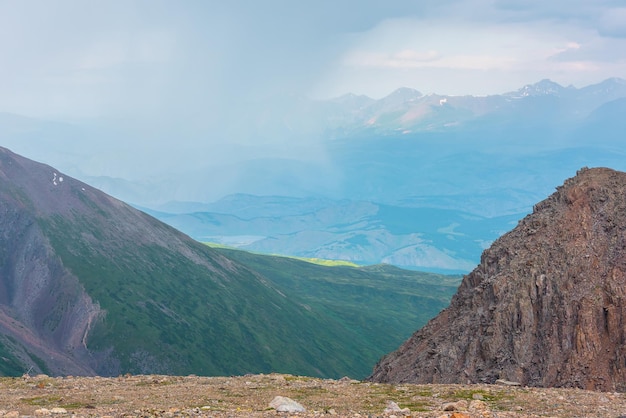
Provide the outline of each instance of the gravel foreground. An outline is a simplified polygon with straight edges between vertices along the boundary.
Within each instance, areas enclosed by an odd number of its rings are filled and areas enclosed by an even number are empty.
[[[20,378],[0,378],[0,417],[16,418],[25,416],[76,417],[314,417],[322,416],[355,417],[434,417],[438,418],[579,417],[597,417],[626,418],[626,396],[622,393],[593,392],[576,389],[545,389],[496,385],[394,385],[360,382],[346,378],[334,380],[276,374],[232,377],[163,376],[159,375],[121,376],[116,378],[27,376]],[[288,397],[304,406],[306,412],[279,412],[268,405],[277,396]],[[389,409],[390,402],[394,402],[398,405]]]

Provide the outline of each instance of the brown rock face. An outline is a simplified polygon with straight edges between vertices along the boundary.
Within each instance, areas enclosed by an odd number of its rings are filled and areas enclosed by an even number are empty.
[[[518,382],[524,385],[546,387],[574,387],[612,391],[626,391],[626,174],[605,168],[581,169],[549,198],[535,205],[533,213],[521,220],[516,228],[499,239],[483,253],[480,265],[464,279],[449,307],[417,332],[396,351],[383,358],[376,366],[370,379],[380,382],[449,383],[492,383],[499,379]]]

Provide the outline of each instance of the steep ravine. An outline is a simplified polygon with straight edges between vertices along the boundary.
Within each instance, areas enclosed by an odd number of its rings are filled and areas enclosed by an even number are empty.
[[[42,235],[36,220],[25,211],[17,211],[7,205],[8,200],[6,196],[0,202],[0,247],[2,251],[0,264],[1,286],[0,334],[5,346],[10,346],[24,364],[25,372],[32,367],[31,371],[44,372],[55,374],[94,374],[86,348],[81,342],[87,332],[89,323],[100,314],[100,309],[85,292],[75,276],[68,271],[54,254],[47,239]]]

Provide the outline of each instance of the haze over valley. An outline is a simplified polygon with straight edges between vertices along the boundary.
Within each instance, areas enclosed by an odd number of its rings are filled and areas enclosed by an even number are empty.
[[[558,183],[582,166],[606,166],[626,170],[623,142],[626,81],[615,78],[582,88],[564,87],[545,79],[512,92],[484,97],[425,95],[413,89],[402,88],[379,100],[353,94],[330,100],[287,99],[261,104],[242,113],[241,123],[251,125],[250,134],[277,140],[260,151],[250,145],[241,145],[231,162],[201,161],[212,158],[212,146],[199,142],[199,152],[188,161],[179,160],[174,144],[128,152],[105,148],[97,150],[85,138],[114,134],[98,126],[55,123],[4,114],[1,140],[11,148],[62,167],[64,171],[146,211],[197,239],[264,253],[351,261],[361,265],[386,263],[409,268],[445,272],[468,272],[475,266],[482,250],[531,210],[534,203],[548,195]]]
[[[63,0],[54,5],[34,0],[2,5],[0,54],[6,57],[0,75],[0,144],[26,157],[46,163],[163,219],[195,238],[257,251],[312,257],[330,257],[366,264],[385,262],[404,267],[466,273],[477,263],[481,251],[582,166],[606,166],[624,170],[623,140],[626,75],[624,9],[611,2],[528,2],[514,7],[506,1],[453,0],[441,2],[392,1],[384,4],[356,1],[295,4],[276,0],[261,4],[250,1],[228,3],[190,0],[178,6],[165,1],[111,1],[92,7],[75,0]],[[281,202],[279,212],[266,208],[268,201]],[[246,205],[256,208],[241,216]],[[347,223],[346,210],[356,215]]]

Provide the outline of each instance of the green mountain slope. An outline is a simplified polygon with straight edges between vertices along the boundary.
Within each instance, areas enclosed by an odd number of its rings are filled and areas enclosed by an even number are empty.
[[[86,290],[108,314],[94,329],[89,342],[90,349],[103,352],[113,346],[122,372],[141,373],[209,374],[235,374],[283,369],[306,374],[337,374],[333,367],[302,360],[306,358],[319,359],[336,344],[332,328],[327,334],[319,336],[320,344],[307,344],[315,339],[317,317],[281,295],[256,273],[231,263],[229,274],[219,273],[229,260],[219,258],[199,245],[193,250],[210,262],[213,271],[205,265],[196,264],[177,252],[153,245],[141,245],[131,242],[103,255],[94,253],[93,247],[79,243],[73,237],[85,232],[87,225],[81,227],[56,219],[45,224],[53,245],[67,267],[80,278]],[[105,366],[99,370],[107,375],[114,371]],[[311,332],[296,333],[301,326]]]
[[[387,349],[394,346],[392,341],[402,335],[410,336],[416,328],[421,328],[430,319],[448,305],[451,297],[461,280],[461,276],[450,276],[399,269],[389,265],[380,265],[356,268],[347,266],[323,266],[286,257],[260,255],[238,250],[219,248],[219,252],[261,273],[275,284],[313,308],[318,308],[361,337],[359,344],[369,349],[369,355],[373,358],[386,354]]]
[[[156,373],[218,375],[275,372],[331,377],[347,375],[358,378],[367,375],[378,358],[409,335],[408,331],[420,325],[412,317],[432,317],[448,303],[458,281],[442,284],[436,298],[419,298],[410,273],[383,268],[380,272],[364,269],[322,267],[296,260],[248,255],[209,248],[142,212],[51,168],[0,149],[0,326],[3,357],[11,360],[0,364],[0,374],[17,374],[20,367],[53,374],[85,374]],[[410,318],[410,325],[390,319],[395,316]],[[422,288],[432,294],[437,285]],[[444,277],[433,276],[429,286]]]

